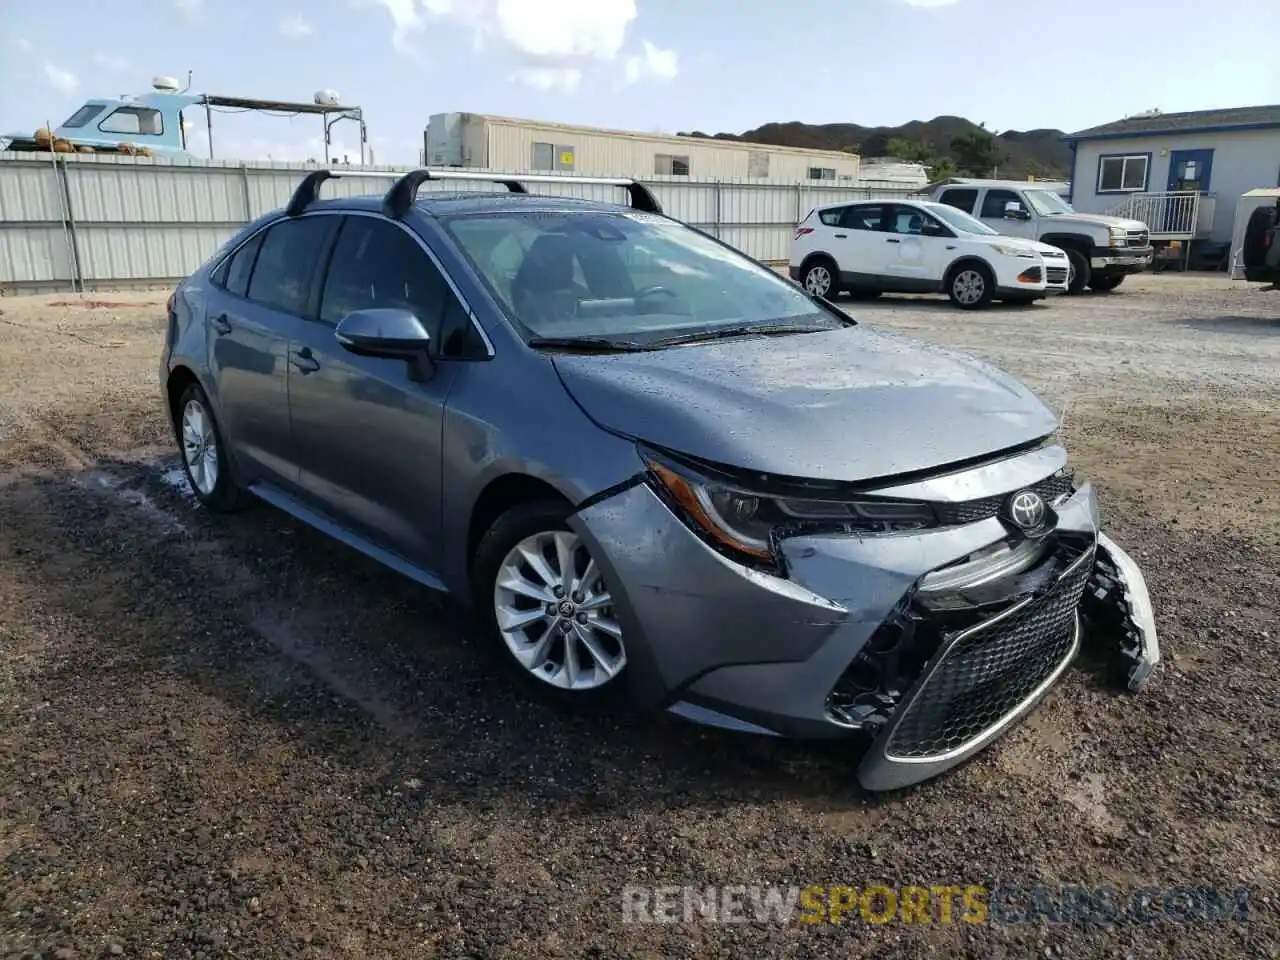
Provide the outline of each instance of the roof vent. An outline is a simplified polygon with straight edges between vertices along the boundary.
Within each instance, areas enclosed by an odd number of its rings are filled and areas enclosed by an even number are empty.
[[[181,89],[178,81],[174,78],[166,76],[157,76],[153,78],[152,86],[156,91],[168,93],[176,93]]]

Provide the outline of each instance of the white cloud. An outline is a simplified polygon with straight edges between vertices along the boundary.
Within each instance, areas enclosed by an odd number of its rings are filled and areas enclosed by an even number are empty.
[[[400,47],[410,32],[421,30],[429,20],[442,20],[470,33],[475,47],[481,50],[492,38],[514,52],[541,60],[561,61],[579,59],[611,60],[616,58],[624,43],[627,30],[637,14],[635,0],[375,0],[393,19],[393,41]]]
[[[174,0],[174,5],[183,19],[190,23],[198,22],[203,19],[204,9],[204,0]]]
[[[903,0],[907,5],[919,8],[938,8],[953,5],[959,2],[959,0]]]
[[[676,77],[679,69],[677,52],[673,50],[662,50],[648,40],[642,40],[642,52],[627,58],[624,68],[625,78],[628,83],[635,83],[647,78],[668,81]]]
[[[123,58],[103,53],[97,53],[92,58],[92,63],[97,67],[109,73],[120,74],[132,72],[133,68],[131,63]]]
[[[512,80],[543,91],[554,91],[562,93],[572,93],[580,84],[582,73],[581,69],[570,67],[531,67],[519,70],[511,76]]]
[[[54,89],[61,93],[69,93],[75,90],[78,85],[78,79],[74,74],[51,63],[45,62],[44,67],[44,72],[49,83]]]
[[[17,47],[25,53],[29,53],[33,51],[33,45],[29,40],[20,37],[15,40]]]
[[[301,39],[313,34],[313,26],[300,14],[295,14],[281,19],[278,28],[281,35],[290,39]]]

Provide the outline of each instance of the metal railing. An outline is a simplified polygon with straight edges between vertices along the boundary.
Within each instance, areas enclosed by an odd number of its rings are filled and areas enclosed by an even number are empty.
[[[1152,240],[1194,239],[1204,231],[1201,222],[1202,202],[1212,199],[1197,191],[1133,193],[1107,212],[1114,216],[1138,220],[1147,224]]]

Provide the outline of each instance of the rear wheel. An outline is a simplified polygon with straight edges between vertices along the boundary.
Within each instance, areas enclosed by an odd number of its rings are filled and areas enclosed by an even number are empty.
[[[480,540],[473,563],[473,591],[476,607],[498,657],[531,693],[573,707],[597,707],[618,704],[627,655],[610,590],[586,543],[565,523],[571,509],[564,501],[546,500],[515,506],[500,517]]]
[[[1256,267],[1265,265],[1267,256],[1267,234],[1277,222],[1277,207],[1264,207],[1253,211],[1248,219],[1243,239],[1241,260],[1245,267]]]
[[[994,279],[989,268],[985,264],[975,261],[960,264],[951,271],[947,283],[947,293],[953,304],[962,309],[976,309],[988,306],[992,301],[994,294]]]
[[[1067,295],[1078,295],[1088,286],[1092,278],[1092,270],[1089,258],[1079,251],[1074,249],[1066,249],[1066,253],[1069,261],[1069,274]]]
[[[810,262],[802,271],[801,282],[807,292],[812,295],[829,299],[839,294],[838,271],[834,262],[825,258],[819,258]]]
[[[235,479],[229,453],[205,392],[197,383],[190,383],[183,392],[174,411],[185,473],[195,495],[203,505],[216,512],[230,512],[243,508],[249,499]]]
[[[1095,275],[1090,279],[1089,286],[1091,290],[1100,293],[1107,293],[1117,288],[1122,283],[1125,278],[1124,274],[1113,274],[1111,275]]]

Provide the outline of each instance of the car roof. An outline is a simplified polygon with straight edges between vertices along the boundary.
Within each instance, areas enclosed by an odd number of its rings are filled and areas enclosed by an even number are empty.
[[[505,192],[491,192],[471,191],[447,192],[421,193],[413,204],[417,211],[433,217],[482,213],[497,214],[541,212],[583,212],[594,211],[616,213],[633,212],[631,207],[619,204],[575,198]],[[352,210],[382,212],[382,196],[359,196],[329,199],[315,202],[307,210]]]

